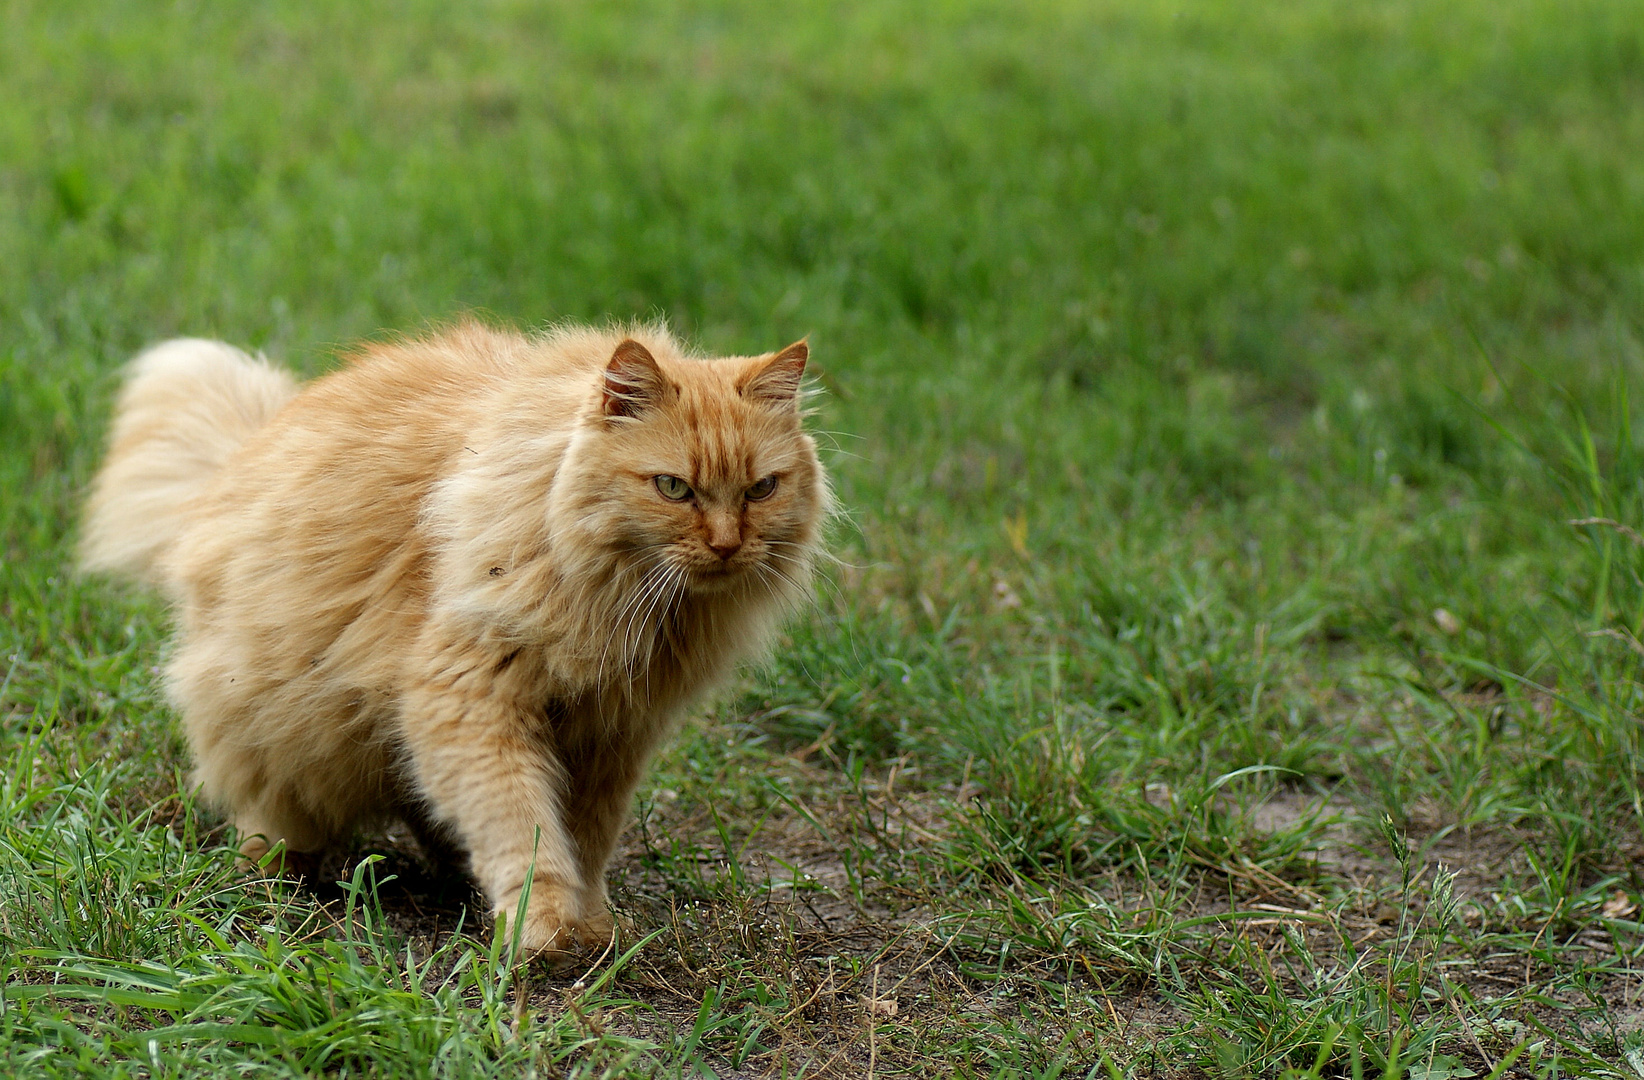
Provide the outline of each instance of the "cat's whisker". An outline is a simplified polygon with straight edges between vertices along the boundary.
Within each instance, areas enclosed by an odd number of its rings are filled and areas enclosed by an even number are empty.
[[[772,550],[769,554],[773,559],[780,560],[792,566],[802,579],[814,582],[820,581],[822,588],[830,591],[835,598],[842,602],[845,600],[844,593],[839,583],[827,575],[814,575],[814,561],[808,554],[804,557],[789,556]],[[804,586],[795,581],[796,587],[803,588]],[[838,560],[833,560],[837,564],[843,566]]]
[[[773,548],[778,546],[791,547],[805,553],[804,558],[811,561],[820,560],[841,568],[862,571],[869,567],[847,562],[829,551],[812,549],[791,541],[766,541]]]
[[[682,567],[668,565],[659,588],[655,591],[636,627],[636,653],[641,644],[645,646],[643,667],[645,683],[645,694],[648,699],[651,692],[651,682],[654,666],[651,661],[659,640],[665,633],[665,622],[668,611],[679,596],[683,595],[682,584],[686,575]]]
[[[636,595],[634,601],[626,610],[620,626],[620,644],[618,652],[618,662],[624,675],[631,675],[639,663],[637,640],[639,625],[643,619],[642,612],[654,594],[662,588],[663,574],[648,580],[644,589]]]
[[[803,569],[809,569],[811,565],[810,559],[785,554],[774,550],[768,550],[765,555],[771,559],[794,565]]]
[[[778,568],[769,564],[754,563],[753,565],[760,575],[768,580],[774,578],[783,584],[772,586],[770,592],[785,605],[790,605],[802,598],[804,589],[802,584],[796,581]]]
[[[648,653],[654,651],[659,640],[667,631],[666,623],[673,605],[684,593],[682,586],[686,576],[684,569],[679,567],[671,567],[671,572],[666,579],[666,584],[653,601],[645,616],[642,632],[647,632]],[[646,697],[650,697],[652,676],[654,668],[647,654],[647,662],[644,667]],[[658,620],[652,625],[653,618]],[[661,612],[656,611],[660,605]]]
[[[862,437],[843,432],[819,429],[813,429],[811,433],[815,437],[825,440],[825,445],[829,452],[834,455],[860,461],[866,460],[864,456],[855,452],[844,449],[839,442],[839,438],[855,438],[862,441]]]
[[[666,576],[666,563],[660,561],[645,571],[614,621],[616,625],[607,640],[607,650],[612,641],[617,639],[619,630],[622,644],[618,654],[618,663],[625,668],[631,664],[633,659],[628,644],[629,637],[628,628],[651,592],[660,587]],[[605,667],[602,654],[601,668]]]
[[[615,625],[610,629],[608,646],[615,648],[615,659],[610,665],[602,664],[601,679],[603,696],[603,683],[606,678],[614,678],[618,687],[632,679],[636,669],[642,662],[635,639],[635,628],[642,620],[642,612],[655,592],[662,588],[667,573],[659,567],[648,574],[640,587],[634,590]]]
[[[631,658],[628,654],[626,629],[634,614],[639,608],[648,592],[667,576],[668,563],[665,558],[658,558],[642,572],[634,586],[626,592],[623,603],[606,634],[596,673],[596,696],[603,701],[605,689],[605,678],[610,669],[606,663],[612,646],[619,638],[623,643],[617,658],[618,665],[625,670],[631,665]],[[647,549],[663,549],[672,545],[656,544]]]
[[[773,550],[766,553],[771,562],[764,564],[772,568],[781,570],[785,578],[789,578],[796,587],[802,587],[800,580],[790,577],[786,570],[775,564],[780,563],[792,566],[802,575],[808,578],[814,568],[811,559],[787,555]]]
[[[613,583],[610,587],[610,591],[616,594],[621,605],[612,621],[619,624],[626,612],[628,606],[634,602],[633,596],[639,586],[643,586],[648,572],[644,572],[640,577],[634,589],[622,584]],[[600,665],[603,669],[605,658],[609,651],[612,634],[606,634],[604,640],[604,646],[601,652]]]
[[[664,562],[658,566],[656,575],[640,595],[640,599],[633,605],[624,625],[622,658],[630,668],[641,662],[640,647],[646,641],[645,630],[658,599],[667,593],[674,576],[669,573],[670,565]],[[642,659],[648,661],[648,655]]]

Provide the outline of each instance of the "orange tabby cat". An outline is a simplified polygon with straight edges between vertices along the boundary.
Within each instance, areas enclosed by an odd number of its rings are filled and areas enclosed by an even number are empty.
[[[535,338],[468,323],[423,339],[364,347],[348,366],[300,388],[289,376],[220,343],[179,339],[136,359],[114,420],[111,453],[91,492],[81,557],[87,569],[121,572],[158,585],[175,601],[179,628],[165,679],[193,749],[203,793],[233,816],[246,858],[260,859],[281,841],[290,853],[315,853],[362,822],[400,815],[434,844],[457,842],[495,909],[511,919],[529,880],[522,946],[550,953],[611,938],[603,874],[646,761],[683,708],[767,643],[781,618],[806,596],[831,498],[813,441],[802,429],[798,392],[809,350],[803,342],[761,357],[692,358],[661,328],[559,329]]]

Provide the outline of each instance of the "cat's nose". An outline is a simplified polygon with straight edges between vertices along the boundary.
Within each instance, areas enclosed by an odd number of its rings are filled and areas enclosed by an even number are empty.
[[[708,522],[707,546],[723,560],[728,560],[741,548],[743,541],[739,524],[733,517],[713,515]]]
[[[727,560],[740,550],[742,543],[740,537],[726,538],[716,538],[708,540],[708,547],[723,560]]]

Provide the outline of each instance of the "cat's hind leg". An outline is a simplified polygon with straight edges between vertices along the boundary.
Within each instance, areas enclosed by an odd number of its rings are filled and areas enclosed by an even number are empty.
[[[266,703],[278,693],[278,681],[257,677],[253,654],[235,634],[213,626],[214,634],[185,628],[167,669],[166,693],[178,711],[194,758],[193,782],[208,804],[225,813],[239,833],[241,866],[270,873],[309,869],[297,855],[318,853],[329,839],[328,832],[303,805],[279,763],[284,747],[275,735],[281,728],[268,717]],[[283,856],[268,862],[269,853],[283,844]]]
[[[194,781],[208,803],[223,811],[239,833],[239,854],[243,869],[260,869],[267,874],[292,873],[311,876],[319,853],[329,840],[329,832],[282,781],[271,775],[265,748],[243,746],[225,735],[223,724],[206,721],[196,709],[184,708],[184,721],[195,755]],[[267,857],[278,847],[281,851],[271,860]]]
[[[269,790],[252,805],[234,809],[232,820],[240,836],[239,855],[247,869],[257,869],[266,874],[313,878],[317,871],[319,859],[329,839],[328,831],[287,793]]]
[[[194,777],[207,802],[224,811],[240,836],[239,852],[243,867],[275,875],[282,872],[308,876],[316,869],[317,857],[331,839],[331,832],[298,796],[294,789],[271,771],[265,748],[243,746],[224,736],[221,724],[208,726],[197,713],[185,708],[184,719],[196,757]],[[270,862],[267,857],[278,847],[281,852]]]

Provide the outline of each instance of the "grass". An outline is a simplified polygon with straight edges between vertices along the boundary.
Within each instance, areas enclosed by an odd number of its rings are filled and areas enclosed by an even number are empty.
[[[1234,3],[652,4],[7,4],[0,77],[0,1069],[12,1075],[1275,1077],[1643,1076],[1644,450],[1635,431],[1644,341],[1644,21],[1626,0]],[[809,333],[820,367],[830,466],[850,516],[834,538],[841,564],[771,662],[688,725],[643,787],[612,889],[633,930],[613,953],[568,974],[517,968],[460,884],[429,879],[399,836],[363,836],[314,890],[240,878],[218,819],[191,802],[186,751],[154,686],[168,616],[155,599],[72,574],[79,495],[97,460],[118,366],[142,345],[174,334],[216,335],[317,373],[340,343],[476,309],[519,323],[660,314],[707,349],[760,350]]]

